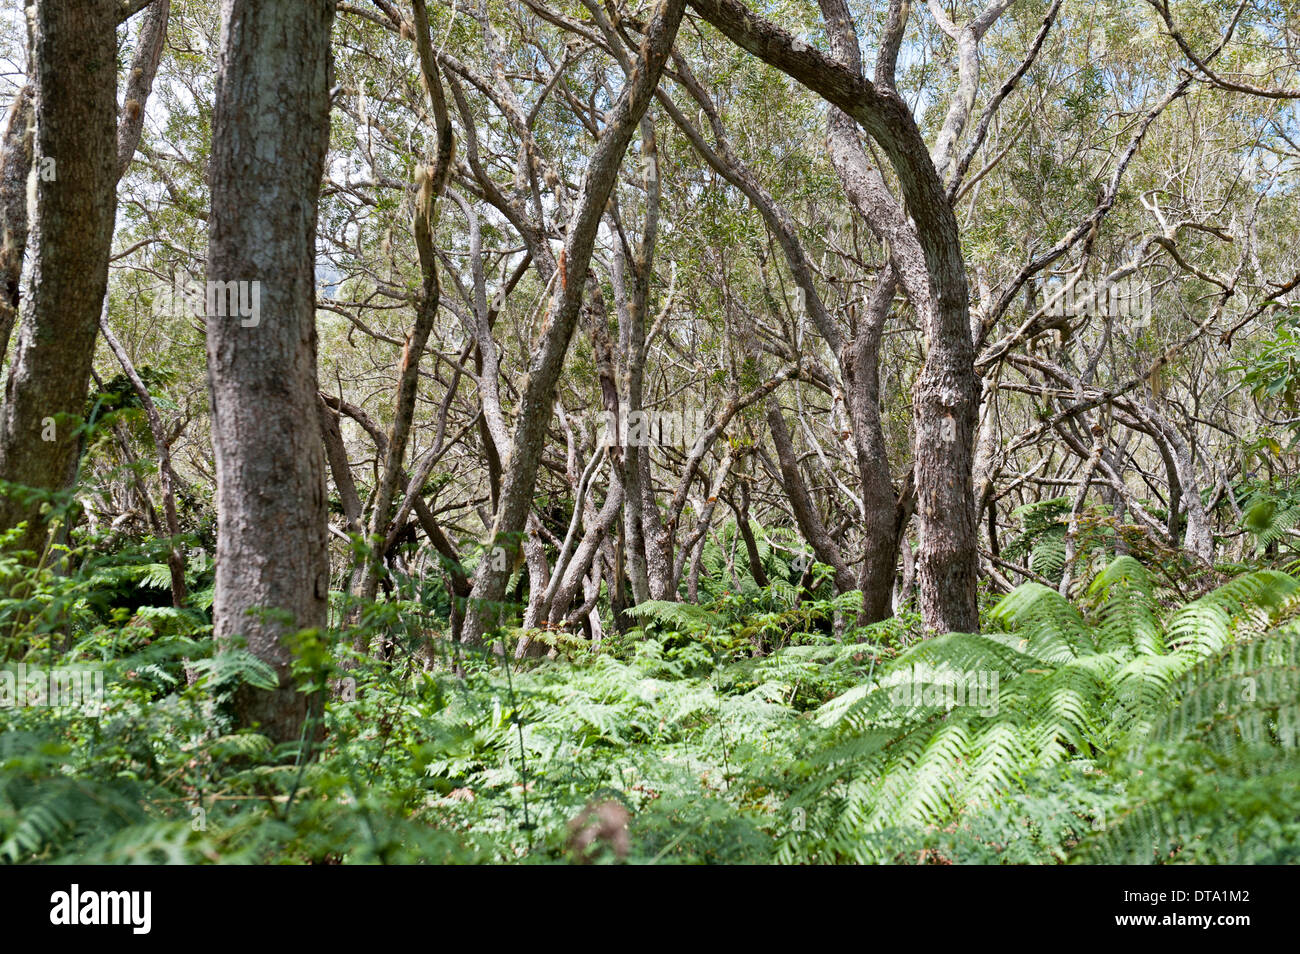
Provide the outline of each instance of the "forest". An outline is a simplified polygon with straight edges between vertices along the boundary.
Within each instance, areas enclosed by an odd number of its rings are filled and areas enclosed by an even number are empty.
[[[1278,865],[1300,860],[1300,1],[1252,0],[0,0],[0,864],[539,864]]]

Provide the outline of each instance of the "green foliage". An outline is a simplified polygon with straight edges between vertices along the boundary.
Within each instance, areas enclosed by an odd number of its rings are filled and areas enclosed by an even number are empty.
[[[806,810],[808,830],[786,835],[777,854],[784,861],[881,861],[899,856],[897,831],[972,827],[973,837],[993,819],[1033,818],[1032,814],[997,807],[1010,792],[1033,790],[1035,774],[1069,763],[1092,769],[1130,738],[1143,738],[1164,720],[1197,663],[1220,656],[1234,641],[1265,633],[1279,607],[1288,605],[1297,585],[1290,577],[1267,570],[1249,574],[1171,613],[1162,611],[1148,573],[1132,558],[1119,558],[1093,581],[1082,609],[1040,584],[1025,584],[1003,600],[994,616],[1004,630],[980,635],[952,634],[922,642],[886,665],[875,680],[829,702],[817,715],[827,732],[781,779],[793,803]],[[1074,813],[1082,818],[1098,809],[1081,798]],[[1042,801],[1022,794],[1015,804],[1042,807]]]
[[[101,709],[0,706],[0,859],[5,862],[176,863],[569,862],[571,822],[595,803],[612,803],[628,813],[626,846],[596,845],[593,863],[762,863],[773,862],[1052,863],[1071,861],[1295,861],[1300,688],[1297,684],[1297,581],[1275,570],[1249,573],[1179,608],[1132,558],[1120,558],[1098,575],[1076,606],[1038,583],[1021,586],[992,609],[990,631],[920,640],[915,616],[855,627],[856,595],[813,600],[788,585],[726,593],[704,604],[648,603],[633,609],[642,626],[598,646],[565,643],[557,658],[519,668],[493,653],[451,655],[439,615],[411,599],[366,605],[352,626],[295,637],[295,677],[304,691],[327,692],[325,743],[310,756],[234,726],[225,706],[238,685],[272,686],[275,672],[241,649],[214,653],[200,613],[146,605],[124,614],[94,601],[117,578],[156,584],[152,554],[137,553],[134,562],[82,560],[67,578],[25,569],[32,605],[60,606],[70,624],[61,641],[32,628],[10,662],[96,668],[105,682]],[[383,643],[384,654],[353,654],[351,646]]]
[[[1012,516],[1021,522],[1021,532],[1003,547],[1006,558],[1022,562],[1030,570],[1054,582],[1060,581],[1064,568],[1066,553],[1066,527],[1064,519],[1071,509],[1071,499],[1062,497],[1040,501],[1022,506],[1012,512]]]
[[[1291,533],[1300,523],[1300,496],[1281,486],[1271,484],[1251,490],[1243,502],[1242,526],[1254,537],[1257,555],[1263,555],[1272,548],[1290,548]]]
[[[1109,826],[1080,852],[1080,860],[1103,863],[1149,863],[1165,859],[1183,863],[1285,864],[1300,860],[1300,636],[1293,619],[1269,631],[1253,628],[1238,633],[1234,646],[1213,656],[1182,677],[1169,695],[1178,702],[1144,732],[1132,735],[1116,758],[1113,776],[1123,781],[1126,795]],[[1296,600],[1290,597],[1280,611],[1293,614]]]
[[[1297,364],[1297,356],[1300,352],[1300,310],[1292,304],[1275,327],[1274,336],[1253,346],[1249,361],[1224,370],[1239,373],[1258,404],[1287,418],[1294,444],[1300,423],[1296,416],[1300,391],[1300,368]]]

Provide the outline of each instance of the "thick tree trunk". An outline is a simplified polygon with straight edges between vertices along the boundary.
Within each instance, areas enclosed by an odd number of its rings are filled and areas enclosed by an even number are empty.
[[[334,14],[333,0],[297,0],[293,3],[223,0],[221,50],[213,123],[208,281],[259,283],[261,311],[255,318],[207,317],[209,381],[217,478],[218,546],[214,612],[216,639],[224,645],[243,635],[251,652],[274,667],[281,681],[277,690],[240,689],[235,700],[238,719],[278,741],[299,739],[310,710],[308,697],[297,692],[290,678],[291,653],[284,636],[326,623],[329,576],[326,554],[326,506],[323,454],[317,407],[314,255],[318,196],[329,132],[330,30]]]
[[[848,405],[860,478],[864,516],[862,521],[863,561],[858,574],[858,586],[863,595],[862,622],[877,622],[892,615],[892,600],[898,554],[897,511],[887,446],[881,419],[879,400],[879,351],[885,323],[897,288],[892,269],[888,269],[874,289],[852,347],[850,390]]]
[[[914,390],[915,452],[918,528],[917,577],[920,609],[927,628],[937,632],[977,632],[978,531],[972,482],[974,437],[979,388],[973,365],[973,347],[970,334],[965,274],[956,237],[956,223],[945,203],[943,214],[934,215],[938,221],[951,221],[951,243],[941,242],[930,262],[937,303],[934,325],[927,336],[929,346],[925,365]]]
[[[914,396],[915,472],[918,501],[919,549],[917,560],[920,606],[927,628],[937,632],[977,630],[976,586],[978,567],[976,518],[972,494],[973,438],[978,397],[966,280],[955,217],[943,193],[943,184],[909,112],[895,91],[891,58],[882,57],[875,74],[881,109],[851,114],[884,147],[900,179],[911,221],[907,221],[877,171],[870,166],[848,111],[832,108],[828,138],[833,163],[848,194],[879,239],[891,247],[892,274],[881,279],[883,286],[899,280],[922,319],[927,354]],[[856,343],[854,421],[865,495],[876,502],[872,510],[878,512],[888,474],[876,408],[869,399],[877,357],[871,322],[883,321],[883,314],[872,314],[867,332]],[[841,0],[820,0],[835,57],[862,83],[861,57],[848,6]],[[938,154],[945,157],[970,107],[966,103],[969,64],[963,59],[963,86],[942,131]],[[869,534],[878,541],[863,572],[883,578],[886,551],[892,580],[894,557],[892,546],[885,550],[883,521],[870,521]],[[904,21],[891,21],[886,31],[895,45],[901,39]],[[889,306],[882,286],[870,306],[870,311]]]
[[[83,412],[101,306],[105,296],[116,201],[116,0],[40,0],[35,9],[36,130],[33,160],[35,176],[36,216],[30,308],[20,328],[17,357],[7,383],[5,403],[0,418],[0,479],[48,491],[61,489],[75,464],[79,441],[76,426]],[[20,549],[39,550],[46,532],[38,501],[26,502],[17,494],[0,499],[0,528],[28,521]]]

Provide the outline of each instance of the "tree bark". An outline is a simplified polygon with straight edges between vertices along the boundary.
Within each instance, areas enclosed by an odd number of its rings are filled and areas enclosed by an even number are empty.
[[[128,77],[122,113],[117,132],[118,176],[124,175],[133,158],[143,130],[145,111],[166,39],[171,0],[153,0],[142,22],[130,73]]]
[[[326,624],[329,577],[326,550],[327,519],[323,454],[317,407],[314,259],[318,195],[329,134],[330,31],[335,9],[332,0],[297,0],[293,3],[223,0],[220,61],[214,105],[208,281],[260,283],[260,311],[256,319],[207,316],[207,349],[217,483],[218,543],[214,622],[216,640],[226,646],[242,635],[252,653],[273,666],[281,682],[274,691],[242,687],[234,699],[237,719],[278,741],[298,740],[315,705],[292,684],[288,634]]]
[[[101,307],[105,294],[116,203],[116,0],[40,0],[35,10],[36,127],[34,149],[36,215],[30,308],[20,327],[17,356],[6,386],[6,399],[0,415],[0,476],[7,482],[46,491],[59,491],[75,464],[79,443],[77,426],[83,412]],[[38,500],[13,492],[0,501],[0,527],[8,528],[27,521],[18,548],[29,551],[40,550],[47,531]]]
[[[34,131],[34,88],[30,83],[21,89],[12,102],[3,138],[0,142],[0,367],[4,361],[19,309],[21,272],[28,236],[27,184],[32,162]]]

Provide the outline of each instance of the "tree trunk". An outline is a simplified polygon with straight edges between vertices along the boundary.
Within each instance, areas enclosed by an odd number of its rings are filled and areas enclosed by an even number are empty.
[[[892,600],[898,555],[897,509],[879,403],[879,355],[882,336],[897,284],[891,268],[886,270],[868,301],[865,314],[852,344],[851,379],[846,382],[850,388],[848,406],[861,485],[864,518],[862,522],[863,562],[858,574],[858,586],[863,595],[862,623],[878,622],[892,615]]]
[[[918,578],[921,612],[929,631],[975,631],[978,627],[976,592],[978,557],[972,478],[974,429],[979,394],[969,316],[968,288],[956,217],[907,101],[893,87],[892,78],[872,84],[859,71],[799,41],[734,0],[690,0],[692,8],[738,45],[791,76],[852,118],[880,147],[895,171],[909,221],[901,217],[897,208],[874,210],[888,229],[899,277],[920,317],[927,350],[925,365],[914,390],[915,463],[919,533]],[[830,20],[841,21],[849,16],[841,6],[830,5]],[[876,193],[878,173],[861,184]]]
[[[441,290],[438,275],[433,231],[436,221],[436,204],[448,180],[454,147],[453,135],[441,80],[432,49],[424,0],[415,0],[413,8],[415,21],[414,26],[422,80],[433,110],[437,145],[433,161],[420,169],[413,227],[422,278],[421,293],[417,306],[416,321],[406,342],[399,368],[395,414],[381,477],[377,485],[369,532],[371,551],[369,555],[360,596],[365,600],[374,600],[385,553],[384,544],[390,522],[390,512],[412,427],[419,382],[419,366],[438,312]]]
[[[116,0],[41,0],[35,10],[36,131],[33,157],[36,213],[30,309],[20,328],[17,357],[7,383],[5,404],[0,415],[0,477],[9,482],[48,491],[60,490],[75,463],[79,440],[77,425],[83,412],[101,306],[105,295],[116,202]],[[27,502],[20,494],[0,500],[0,528],[28,521],[19,549],[39,550],[47,532],[38,501]]]
[[[281,681],[277,690],[239,689],[234,703],[239,721],[279,741],[299,739],[309,712],[309,698],[297,692],[290,678],[291,653],[284,636],[326,623],[329,576],[326,552],[327,521],[323,455],[317,404],[314,257],[318,195],[329,134],[330,31],[334,13],[333,0],[297,0],[293,3],[222,0],[221,52],[214,107],[208,281],[259,283],[260,307],[254,317],[207,316],[207,346],[217,480],[218,544],[214,618],[216,640],[224,646],[243,635],[251,652],[274,667]]]
[[[0,366],[2,366],[17,317],[20,298],[20,281],[28,233],[27,183],[32,161],[34,130],[34,87],[29,84],[21,89],[13,100],[0,147]]]
[[[492,545],[503,548],[509,558],[519,552],[547,429],[553,410],[554,394],[582,302],[596,233],[628,144],[648,106],[673,43],[684,8],[684,0],[663,0],[654,16],[641,47],[639,59],[610,115],[587,170],[580,198],[568,226],[564,247],[557,263],[558,281],[540,337],[541,344],[529,367],[517,417],[508,468],[492,530]],[[499,608],[509,573],[495,560],[480,561],[462,639],[468,645],[478,645]]]
[[[121,118],[117,131],[118,177],[124,175],[133,158],[142,133],[146,106],[150,95],[165,42],[170,11],[170,0],[153,0],[142,22],[127,84]]]
[[[791,503],[801,534],[813,549],[818,561],[833,568],[835,589],[838,594],[856,589],[856,583],[844,560],[839,546],[825,526],[808,491],[800,471],[788,429],[779,406],[773,401],[769,406],[767,418],[786,494]]]

